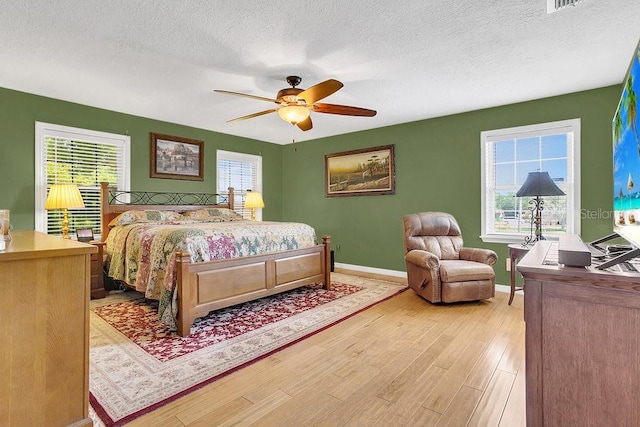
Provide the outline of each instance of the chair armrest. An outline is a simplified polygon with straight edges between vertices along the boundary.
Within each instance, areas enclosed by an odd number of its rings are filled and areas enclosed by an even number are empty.
[[[468,248],[462,247],[459,252],[459,256],[461,260],[473,261],[483,263],[492,266],[497,262],[497,254],[493,251],[488,249],[476,248]]]
[[[415,249],[408,252],[405,256],[405,261],[413,264],[420,267],[431,270],[437,270],[439,267],[439,260],[437,256],[429,252],[422,250]]]

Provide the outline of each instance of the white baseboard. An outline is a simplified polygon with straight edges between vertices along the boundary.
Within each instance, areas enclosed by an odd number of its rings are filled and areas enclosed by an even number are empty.
[[[339,268],[367,273],[383,275],[406,278],[406,272],[393,270],[383,269],[371,267],[363,266],[341,263],[335,263],[335,267]]]
[[[400,271],[377,268],[357,265],[341,263],[335,263],[335,267],[343,269],[367,273],[383,275],[395,277],[406,278],[406,271]],[[495,290],[499,292],[510,293],[510,286],[506,285],[496,284]]]
[[[496,291],[506,293],[510,293],[510,286],[506,285],[496,284],[495,289]]]

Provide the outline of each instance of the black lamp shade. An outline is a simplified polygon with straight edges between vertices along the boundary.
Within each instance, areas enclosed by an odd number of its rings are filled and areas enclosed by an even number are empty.
[[[516,197],[560,196],[565,194],[555,183],[551,178],[548,172],[529,172],[527,179],[516,194]]]

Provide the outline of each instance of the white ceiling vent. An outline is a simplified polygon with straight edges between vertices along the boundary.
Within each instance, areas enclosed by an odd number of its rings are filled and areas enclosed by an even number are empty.
[[[560,10],[565,8],[569,6],[574,6],[577,4],[582,2],[584,0],[547,0],[547,14],[552,13]]]

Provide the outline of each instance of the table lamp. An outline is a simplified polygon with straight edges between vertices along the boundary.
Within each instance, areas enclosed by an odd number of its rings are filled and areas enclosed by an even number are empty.
[[[251,220],[255,222],[255,208],[262,208],[265,206],[261,194],[258,192],[247,190],[245,201],[245,209],[251,209]]]
[[[75,208],[84,208],[85,206],[77,185],[72,183],[59,184],[57,183],[51,185],[45,206],[46,211],[47,210],[63,209],[63,217],[62,228],[63,238],[69,239],[68,216],[68,209]]]
[[[531,237],[525,238],[526,243],[535,242],[546,239],[542,235],[542,211],[544,208],[544,201],[541,196],[559,196],[565,194],[555,183],[551,178],[548,172],[529,172],[528,176],[521,188],[516,192],[516,197],[530,197],[534,198],[528,202],[532,206],[533,222],[535,226],[535,237],[533,240]]]

